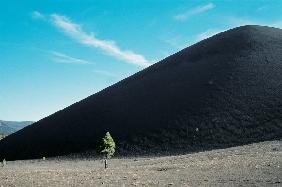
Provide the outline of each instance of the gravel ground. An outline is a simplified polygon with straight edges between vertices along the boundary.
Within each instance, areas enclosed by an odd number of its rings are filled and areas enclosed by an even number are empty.
[[[0,186],[74,186],[174,186],[282,186],[282,140],[278,141],[271,141],[236,147],[184,155],[174,156],[139,158],[121,158],[111,159],[107,170],[103,169],[103,160],[79,159],[68,159],[48,158],[44,161],[40,160],[13,161],[7,162],[6,166],[0,168]]]

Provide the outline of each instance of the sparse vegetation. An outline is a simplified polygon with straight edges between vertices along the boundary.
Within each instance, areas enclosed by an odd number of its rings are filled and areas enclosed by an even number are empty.
[[[5,138],[5,134],[0,134],[0,140],[4,138]]]
[[[102,143],[101,148],[102,148],[101,152],[105,157],[104,163],[105,165],[105,170],[107,167],[107,159],[111,158],[114,155],[116,146],[114,141],[112,137],[108,131],[105,136],[102,140]]]
[[[3,168],[7,163],[5,159],[4,160],[3,158],[2,164]]]

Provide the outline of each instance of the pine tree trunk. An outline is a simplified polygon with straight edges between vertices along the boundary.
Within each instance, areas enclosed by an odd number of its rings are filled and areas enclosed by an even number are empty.
[[[107,159],[105,159],[104,162],[105,169],[107,169],[108,166]]]

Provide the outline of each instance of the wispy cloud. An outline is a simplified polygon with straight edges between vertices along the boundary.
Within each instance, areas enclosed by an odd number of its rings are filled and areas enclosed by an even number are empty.
[[[75,64],[87,64],[91,62],[81,59],[72,57],[62,53],[55,51],[51,51],[52,57],[52,58],[56,63],[60,63]]]
[[[264,11],[268,9],[268,6],[262,6],[260,7],[259,7],[255,10],[259,12],[261,11]]]
[[[282,21],[277,21],[273,23],[270,25],[270,26],[282,29]]]
[[[257,21],[242,17],[225,17],[224,20],[225,18],[226,25],[224,29],[222,27],[221,29],[217,28],[213,28],[209,29],[204,32],[200,33],[196,35],[196,41],[199,41],[210,37],[226,30],[237,27],[247,25],[262,25],[279,28],[282,28],[282,21],[278,20],[279,21],[267,22]]]
[[[257,21],[251,20],[247,18],[241,17],[228,17],[224,19],[226,20],[226,22],[229,26],[229,27],[233,28],[231,27],[236,27],[246,25],[255,25],[260,24]]]
[[[186,47],[187,44],[184,44],[183,37],[180,35],[176,35],[174,36],[168,37],[162,40],[164,42],[168,44],[174,48],[178,50],[180,50]]]
[[[115,74],[108,71],[102,70],[93,70],[94,73],[97,74],[109,77],[117,78],[119,77]]]
[[[225,30],[213,29],[209,29],[204,32],[198,34],[196,38],[196,41],[200,41],[210,37],[224,31]]]
[[[256,20],[252,20],[247,18],[241,17],[228,17],[227,19],[226,17],[226,22],[228,23],[230,28],[241,26],[248,25],[263,25],[272,27],[281,28],[282,28],[282,23],[281,19],[279,19],[275,21],[270,21],[268,22]]]
[[[122,50],[118,47],[114,41],[104,40],[99,39],[93,34],[89,34],[85,32],[79,24],[72,22],[69,18],[57,14],[53,14],[52,16],[51,14],[51,22],[68,36],[80,43],[87,46],[100,49],[105,52],[105,53],[123,61],[140,66],[145,67],[146,67],[152,64],[145,58],[145,57],[130,50]]]
[[[170,51],[173,53],[177,52],[177,51],[185,48],[191,45],[191,39],[194,39],[189,35],[184,35],[181,33],[177,33],[179,32],[171,30],[169,31],[164,33],[158,36],[159,40],[165,44],[166,44],[170,47]]]
[[[174,15],[174,19],[180,21],[184,21],[191,17],[191,16],[205,12],[214,8],[215,8],[215,5],[213,3],[209,3],[198,7],[193,8],[183,13],[179,14],[175,16]]]
[[[45,20],[46,18],[44,15],[37,11],[33,11],[31,14],[32,18],[35,19]]]

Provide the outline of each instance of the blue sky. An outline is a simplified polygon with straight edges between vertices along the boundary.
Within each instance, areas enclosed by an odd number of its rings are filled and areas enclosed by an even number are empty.
[[[101,90],[122,79],[196,42],[228,29],[247,24],[256,24],[272,26],[282,28],[282,0],[236,0],[206,1],[150,0],[103,0],[99,1],[91,0],[47,0],[43,1],[33,0],[1,0],[0,5],[0,119],[9,120],[38,120],[66,107],[73,103]]]

